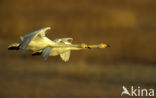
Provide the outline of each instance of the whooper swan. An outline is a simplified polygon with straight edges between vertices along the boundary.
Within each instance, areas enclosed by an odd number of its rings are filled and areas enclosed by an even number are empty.
[[[80,50],[96,48],[105,48],[110,46],[106,44],[93,45],[81,44],[72,44],[72,38],[62,38],[50,39],[45,35],[47,30],[51,29],[49,28],[51,27],[46,27],[26,34],[23,36],[21,36],[21,41],[18,43],[14,43],[8,46],[8,49],[11,50],[23,50],[21,51],[29,50],[33,51],[32,55],[39,55],[41,54],[45,60],[50,56],[55,56],[60,55],[61,59],[66,62],[69,60],[70,56],[71,49],[72,50]]]

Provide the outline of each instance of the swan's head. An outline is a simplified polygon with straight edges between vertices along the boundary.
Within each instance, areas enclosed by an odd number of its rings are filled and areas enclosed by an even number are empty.
[[[88,45],[83,43],[81,44],[81,48],[88,48]]]
[[[97,46],[100,48],[105,48],[110,47],[110,45],[102,43]]]

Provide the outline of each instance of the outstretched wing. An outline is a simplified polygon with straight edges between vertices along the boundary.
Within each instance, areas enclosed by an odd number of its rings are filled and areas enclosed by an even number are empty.
[[[65,44],[71,44],[73,40],[73,38],[55,38],[57,39],[53,39],[51,40],[57,43],[59,43],[63,42]]]
[[[73,38],[62,38],[62,41],[66,44],[71,44],[73,40]]]
[[[47,47],[45,48],[44,48],[42,52],[42,57],[43,55],[44,60],[47,60],[53,48],[51,47]]]
[[[61,54],[60,55],[61,59],[66,62],[69,61],[71,51],[66,51],[68,52],[65,52]]]
[[[58,38],[60,39],[55,39],[52,41],[56,41],[54,42],[58,43],[71,44],[73,40],[73,38]],[[66,62],[69,61],[71,51],[66,51],[68,52],[65,52],[61,54],[60,55],[61,59]]]
[[[22,37],[21,38],[23,39],[21,43],[20,48],[22,51],[26,51],[25,50],[29,44],[32,40],[39,39],[46,36],[45,35],[45,34],[47,30],[52,29],[49,27],[44,27],[46,28],[42,28],[38,30],[28,33]]]

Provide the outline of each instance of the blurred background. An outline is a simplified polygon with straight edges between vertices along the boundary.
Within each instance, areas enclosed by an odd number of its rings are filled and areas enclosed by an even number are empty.
[[[1,46],[0,55],[0,97],[3,98],[76,98],[108,98],[121,97],[122,87],[124,85],[128,87],[132,86],[144,88],[152,88],[156,89],[156,18],[156,1],[152,0],[80,0],[0,0],[0,48]],[[7,46],[12,43],[20,41],[19,37],[24,34],[43,27],[47,27],[48,26],[52,27],[52,30],[48,31],[47,36],[50,38],[72,37],[74,39],[73,43],[82,43],[93,44],[106,43],[112,46],[111,48],[103,49],[94,49],[82,51],[73,51],[71,55],[70,61],[66,63],[61,60],[59,56],[55,57],[49,57],[47,61],[44,61],[41,56],[32,57],[30,52],[23,54],[18,51],[8,51]],[[126,98],[128,96],[122,96]]]

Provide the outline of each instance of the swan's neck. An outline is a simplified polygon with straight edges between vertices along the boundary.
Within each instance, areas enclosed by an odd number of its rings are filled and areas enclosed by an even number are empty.
[[[86,48],[78,47],[74,46],[75,47],[70,47],[70,50],[83,50],[88,48]]]
[[[81,44],[57,44],[55,45],[51,45],[51,47],[60,48],[67,48],[71,50],[82,50],[87,48],[83,48],[82,49]]]
[[[97,45],[90,45],[87,47],[94,48],[99,48],[99,46]]]
[[[68,47],[66,48],[71,47],[81,47],[81,45],[73,44],[56,44],[54,45],[49,45],[52,47],[59,47],[57,48],[61,47],[63,48]]]

